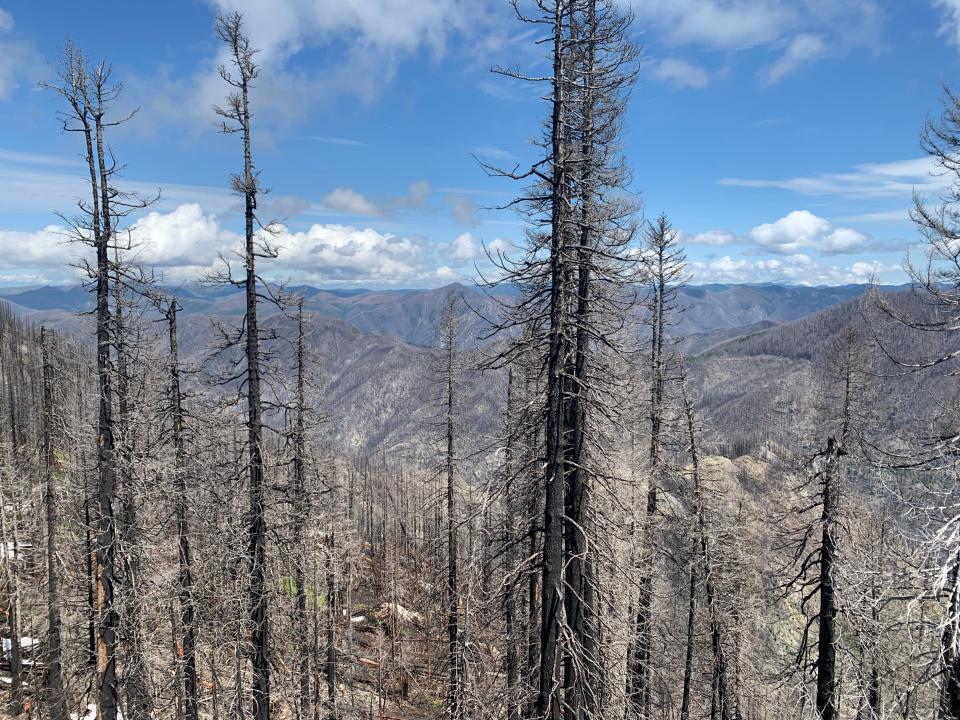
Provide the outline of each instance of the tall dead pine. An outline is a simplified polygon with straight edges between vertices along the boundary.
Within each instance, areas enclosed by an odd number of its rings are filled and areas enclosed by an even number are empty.
[[[217,34],[228,50],[232,67],[220,66],[219,73],[224,82],[232,88],[225,107],[215,107],[215,112],[223,119],[220,126],[222,133],[240,135],[242,140],[243,172],[232,176],[232,189],[244,199],[244,277],[237,282],[244,290],[246,299],[243,328],[245,363],[247,477],[249,488],[248,542],[247,555],[249,578],[249,617],[251,628],[251,647],[253,720],[269,720],[271,713],[268,593],[266,586],[266,550],[267,528],[265,493],[260,334],[258,322],[258,278],[255,261],[265,255],[255,236],[258,181],[252,158],[250,89],[259,72],[254,60],[255,52],[244,30],[242,14],[232,13],[217,18]]]

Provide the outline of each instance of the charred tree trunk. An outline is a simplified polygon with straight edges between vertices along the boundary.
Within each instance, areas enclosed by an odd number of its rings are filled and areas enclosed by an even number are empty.
[[[332,720],[336,720],[339,716],[337,690],[338,675],[337,670],[336,627],[335,622],[337,587],[336,578],[334,570],[335,554],[336,549],[333,531],[328,535],[328,543],[325,575],[328,611],[326,618],[326,643],[325,678],[327,691],[328,717]]]
[[[141,551],[132,459],[134,450],[134,429],[132,424],[131,369],[129,361],[129,338],[125,320],[126,302],[122,281],[119,249],[115,246],[113,297],[114,301],[114,343],[116,359],[117,437],[115,464],[120,491],[119,536],[119,547],[123,572],[120,577],[121,637],[125,642],[126,654],[122,679],[126,697],[126,713],[131,720],[147,720],[152,714],[148,682],[148,668],[144,653],[143,623],[140,590],[140,571]]]
[[[508,492],[505,501],[505,530],[504,543],[507,550],[505,556],[507,583],[504,593],[503,606],[505,633],[505,662],[507,693],[507,720],[520,720],[521,715],[520,694],[520,671],[518,645],[518,627],[516,615],[516,579],[511,579],[510,575],[517,572],[517,545],[520,539],[516,535],[516,518],[514,493]],[[507,435],[505,467],[508,488],[514,487],[514,468],[513,455],[514,448],[513,429],[514,375],[512,365],[508,370],[506,408],[506,429]]]
[[[592,563],[588,536],[590,479],[587,471],[586,440],[589,385],[592,261],[594,241],[592,181],[594,101],[591,85],[594,69],[595,2],[589,2],[582,30],[584,35],[583,84],[586,88],[582,99],[580,185],[580,208],[576,255],[577,272],[575,301],[573,305],[573,324],[575,328],[575,345],[570,375],[570,394],[565,422],[568,436],[565,511],[565,615],[572,642],[564,657],[564,720],[577,720],[596,711],[597,692],[595,630],[591,625],[595,618],[593,578],[587,567]]]
[[[299,667],[298,718],[311,718],[310,660],[311,656],[309,641],[310,625],[307,608],[307,594],[305,572],[306,547],[305,528],[308,503],[305,473],[306,452],[305,443],[305,413],[306,409],[305,386],[305,361],[303,299],[298,302],[298,332],[296,350],[296,379],[295,416],[293,434],[293,444],[294,454],[293,463],[295,504],[294,509],[293,538],[295,555],[294,580],[296,588],[296,631]],[[328,594],[328,603],[333,601]]]
[[[553,22],[553,59],[551,136],[550,140],[552,169],[550,184],[551,206],[549,328],[546,371],[547,383],[545,436],[545,499],[544,504],[541,593],[540,657],[535,710],[536,717],[546,720],[560,717],[562,707],[556,675],[564,598],[563,555],[565,488],[564,446],[565,442],[564,409],[565,366],[568,352],[567,321],[567,287],[569,268],[565,256],[568,227],[567,168],[564,125],[567,116],[565,42],[570,0],[557,0],[552,4]]]
[[[45,481],[45,492],[44,496],[46,527],[47,593],[47,646],[46,692],[51,720],[67,720],[67,702],[63,677],[61,619],[61,601],[59,587],[59,572],[57,562],[57,537],[56,470],[58,465],[53,444],[53,416],[54,410],[53,387],[53,375],[48,336],[45,328],[41,328],[41,340],[43,387],[43,454]]]
[[[98,712],[103,720],[116,720],[119,703],[116,660],[119,618],[115,602],[115,563],[117,532],[113,505],[116,495],[116,483],[111,352],[112,315],[110,305],[110,285],[111,267],[109,252],[113,231],[104,149],[102,104],[98,102],[93,115],[96,141],[96,157],[93,150],[89,124],[85,122],[88,163],[94,200],[93,213],[97,218],[92,222],[96,254],[96,311],[97,365],[99,401],[98,424],[98,481],[96,497],[96,539],[98,638],[97,656],[98,682]]]
[[[456,318],[456,297],[452,292],[448,299],[441,322],[440,332],[443,349],[443,377],[444,383],[445,439],[444,471],[446,480],[447,548],[447,589],[448,695],[448,717],[452,720],[460,720],[463,716],[463,669],[459,623],[458,550],[458,530],[456,502],[454,437],[455,403],[454,391],[456,343],[459,330]]]
[[[196,629],[193,589],[192,551],[190,537],[187,475],[189,471],[186,453],[178,345],[177,316],[178,306],[175,299],[169,303],[167,314],[169,337],[169,361],[171,416],[176,468],[175,477],[175,508],[177,532],[179,572],[178,579],[178,592],[180,608],[179,627],[179,653],[182,664],[183,698],[185,720],[198,720],[198,685],[196,655]]]
[[[834,581],[834,567],[836,551],[835,535],[836,531],[838,497],[837,476],[839,459],[843,452],[842,445],[829,437],[825,454],[823,476],[819,592],[820,604],[818,615],[819,630],[818,635],[816,710],[821,720],[835,720],[837,716],[836,698],[837,692],[836,678],[837,638],[836,630],[837,602]]]
[[[250,90],[258,71],[253,59],[255,52],[243,30],[243,18],[238,12],[218,17],[217,31],[221,40],[227,45],[238,76],[234,77],[226,68],[220,68],[220,75],[233,89],[226,108],[216,108],[217,113],[226,120],[222,124],[223,132],[241,134],[243,150],[243,173],[233,177],[233,189],[244,197],[244,277],[238,283],[246,294],[243,332],[245,361],[247,474],[249,486],[249,502],[247,559],[249,571],[249,617],[251,628],[252,720],[269,720],[271,713],[268,593],[266,589],[266,548],[267,528],[265,486],[260,334],[258,319],[258,278],[255,261],[265,253],[255,237],[258,182],[252,158]]]
[[[697,577],[695,564],[691,563],[689,574],[689,583],[688,612],[686,638],[686,650],[684,667],[683,686],[680,714],[680,720],[689,720],[690,714],[695,633],[696,605]]]
[[[736,690],[731,686],[725,643],[725,631],[715,578],[713,552],[707,524],[704,502],[694,407],[687,392],[684,362],[679,362],[680,374],[680,386],[691,466],[694,507],[696,519],[698,540],[703,568],[703,579],[709,623],[713,664],[711,696],[711,719],[741,720],[739,699]]]

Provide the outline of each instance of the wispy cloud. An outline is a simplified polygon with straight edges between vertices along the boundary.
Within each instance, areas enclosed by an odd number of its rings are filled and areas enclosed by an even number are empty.
[[[849,172],[822,174],[779,179],[751,178],[723,178],[718,182],[723,185],[758,188],[776,188],[807,195],[833,195],[860,198],[875,197],[910,196],[915,189],[921,192],[935,192],[949,186],[951,179],[931,173],[935,168],[929,157],[882,163],[866,163],[857,165]]]
[[[751,47],[776,39],[794,15],[785,5],[764,0],[632,0],[631,4],[637,17],[642,21],[658,24],[666,33],[669,40],[676,43],[698,44],[721,49],[737,49]]]
[[[262,125],[289,125],[303,121],[315,107],[343,95],[373,101],[394,79],[403,60],[422,53],[436,58],[446,56],[454,38],[474,38],[490,25],[488,7],[494,0],[380,0],[375,3],[364,0],[206,0],[206,4],[220,12],[240,12],[246,19],[246,29],[258,51],[260,73],[254,92]],[[173,72],[168,65],[151,74],[125,78],[133,100],[147,109],[156,122],[170,125],[188,123],[192,128],[209,126],[209,106],[223,102],[225,89],[216,67],[229,59],[222,47],[217,54],[188,73]],[[310,50],[329,44],[337,47],[332,60],[319,71],[309,60]]]
[[[32,43],[27,41],[8,36],[14,31],[14,17],[9,13],[0,8],[0,100],[7,100],[16,88],[29,82],[39,79],[36,74],[43,65],[42,58]]]
[[[455,221],[462,225],[475,225],[479,222],[476,215],[477,207],[475,203],[469,195],[452,193],[448,193],[445,198],[445,202],[450,206],[452,215]]]
[[[475,155],[482,160],[489,161],[513,161],[517,158],[514,153],[498,146],[490,144],[483,144],[472,147],[471,154]]]
[[[43,154],[5,150],[0,150],[0,211],[11,213],[37,212],[49,214],[59,211],[69,214],[75,210],[78,199],[88,199],[89,185],[81,162],[75,161],[69,156],[61,158]],[[120,181],[120,189],[149,197],[160,196],[150,209],[158,211],[168,211],[185,204],[198,203],[209,213],[224,215],[241,212],[242,206],[240,199],[226,187],[131,179]],[[310,204],[307,200],[297,197],[271,194],[264,197],[261,210],[265,220],[288,218],[304,211]]]
[[[52,155],[41,153],[29,152],[0,148],[0,163],[5,164],[33,165],[42,166],[70,167],[72,166],[81,167],[81,162],[79,157],[74,157],[59,155]]]
[[[321,202],[324,208],[347,215],[371,217],[383,217],[402,209],[417,209],[425,207],[431,194],[430,184],[424,180],[418,180],[409,185],[407,193],[403,195],[378,199],[373,199],[354,189],[343,187],[334,189],[323,198]]]
[[[763,71],[762,76],[767,84],[772,85],[798,70],[801,66],[809,64],[823,57],[827,50],[827,46],[823,38],[818,35],[807,33],[801,33],[794,38],[779,59]]]
[[[855,214],[851,215],[841,216],[834,218],[837,222],[860,223],[871,223],[904,222],[910,220],[908,208],[902,209]]]
[[[706,88],[710,81],[710,74],[702,68],[679,58],[668,57],[654,64],[650,74],[656,79],[673,85],[680,88],[699,89]]]
[[[325,144],[343,146],[361,147],[366,145],[366,143],[352,139],[328,136],[310,136],[310,139]]]
[[[708,230],[708,231],[695,234],[681,233],[680,241],[685,245],[698,245],[716,247],[723,247],[742,241],[736,234],[726,230]]]
[[[955,44],[960,45],[960,0],[933,0],[933,6],[941,10],[942,14],[941,33],[949,36],[950,40]]]

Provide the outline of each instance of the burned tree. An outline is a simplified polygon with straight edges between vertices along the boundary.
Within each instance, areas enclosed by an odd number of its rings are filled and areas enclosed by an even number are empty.
[[[77,132],[83,139],[91,201],[79,200],[77,217],[60,216],[70,225],[72,239],[94,249],[95,262],[83,261],[82,266],[91,282],[95,296],[98,394],[97,455],[98,469],[93,518],[96,562],[96,621],[98,710],[103,720],[113,720],[117,717],[120,691],[117,672],[118,631],[120,620],[116,594],[118,585],[116,562],[117,524],[114,508],[117,492],[117,474],[114,365],[112,354],[116,341],[116,319],[111,305],[113,280],[124,278],[124,271],[111,257],[124,247],[120,227],[123,218],[149,205],[151,201],[120,190],[115,181],[120,168],[107,141],[106,132],[130,119],[133,114],[114,119],[111,114],[123,88],[112,81],[112,67],[105,60],[91,66],[79,49],[69,43],[62,52],[57,81],[43,85],[60,95],[67,107],[61,114],[64,132]]]
[[[678,242],[678,234],[664,213],[647,226],[644,235],[645,244],[641,272],[648,289],[644,304],[644,320],[649,327],[648,370],[649,394],[647,412],[649,440],[647,463],[648,484],[646,496],[646,524],[642,549],[639,558],[639,590],[635,623],[635,636],[628,661],[627,690],[631,711],[636,718],[648,720],[651,711],[653,612],[653,576],[656,559],[656,529],[658,514],[658,496],[665,482],[664,460],[665,409],[664,404],[670,363],[669,328],[678,321],[677,295],[685,280],[685,256]]]
[[[450,720],[461,720],[464,715],[464,668],[460,622],[459,551],[459,519],[457,501],[455,439],[455,422],[457,414],[457,391],[461,372],[457,346],[459,341],[460,325],[458,314],[461,301],[456,292],[450,292],[446,299],[439,325],[439,336],[441,351],[440,380],[443,386],[442,395],[444,438],[442,473],[445,481],[446,529],[446,571],[447,681],[447,715]]]
[[[250,90],[259,73],[254,58],[256,52],[244,30],[242,17],[238,12],[217,17],[217,34],[229,51],[231,67],[221,66],[219,72],[222,79],[232,89],[224,107],[213,108],[221,118],[220,131],[226,134],[240,134],[242,142],[242,172],[231,177],[232,189],[244,200],[243,278],[233,279],[227,263],[225,275],[220,278],[244,290],[246,303],[242,326],[237,334],[226,337],[227,345],[243,347],[244,366],[235,380],[241,380],[246,393],[246,471],[249,491],[248,539],[247,556],[249,579],[249,618],[251,633],[253,720],[270,720],[270,657],[268,595],[266,585],[266,547],[267,537],[264,426],[261,380],[261,333],[258,321],[258,303],[262,292],[270,292],[257,274],[257,259],[276,257],[276,253],[257,232],[258,220],[256,215],[259,183],[252,156]]]
[[[529,712],[538,718],[578,718],[598,713],[603,683],[596,654],[598,632],[596,555],[598,546],[591,507],[595,475],[601,473],[606,449],[601,428],[615,417],[616,378],[607,371],[604,355],[617,353],[620,331],[630,304],[630,293],[623,290],[632,267],[627,248],[633,237],[632,214],[635,208],[622,191],[630,178],[618,153],[620,124],[636,52],[627,38],[628,19],[612,3],[593,0],[558,0],[536,3],[529,15],[514,1],[514,7],[521,20],[550,29],[551,74],[533,79],[513,70],[498,71],[513,78],[542,83],[548,87],[549,116],[541,144],[544,157],[527,171],[486,168],[494,173],[534,183],[527,194],[515,202],[529,218],[528,242],[520,258],[495,257],[507,280],[525,289],[521,299],[510,307],[497,329],[524,328],[523,338],[497,357],[505,365],[529,353],[540,373],[541,409],[537,423],[542,430],[543,488],[540,557],[540,602],[536,698]]]
[[[42,400],[43,435],[42,440],[45,487],[44,497],[46,529],[47,585],[47,651],[46,690],[51,720],[67,720],[67,701],[63,673],[62,649],[60,576],[57,555],[58,551],[57,540],[58,513],[56,494],[56,476],[58,465],[54,441],[54,369],[49,337],[45,328],[41,328],[42,375],[43,379]]]
[[[822,446],[807,459],[801,471],[799,491],[801,503],[795,514],[801,523],[787,533],[790,562],[790,573],[783,585],[784,593],[798,595],[800,609],[806,616],[795,658],[793,671],[812,676],[815,683],[815,709],[820,718],[832,720],[840,716],[840,700],[838,693],[839,616],[841,601],[840,549],[843,532],[841,501],[850,458],[856,455],[865,433],[863,408],[866,401],[866,362],[862,346],[855,330],[848,326],[831,349],[828,369],[823,381],[822,422],[828,434]]]
[[[721,603],[721,592],[718,586],[716,551],[709,526],[704,484],[701,472],[701,459],[696,408],[689,393],[685,363],[679,359],[679,385],[686,441],[690,464],[691,495],[699,556],[705,596],[712,655],[712,685],[711,689],[712,705],[711,717],[721,720],[741,720],[739,697],[730,677],[728,657],[728,635]],[[694,608],[694,591],[697,577],[695,564],[690,573],[690,614],[692,619]],[[684,707],[689,711],[689,698],[685,681]],[[689,662],[688,658],[686,671],[689,676]],[[688,629],[688,649],[691,641]]]
[[[177,322],[177,313],[180,307],[175,297],[166,302],[164,310],[168,333],[169,412],[175,457],[174,480],[174,498],[176,522],[178,566],[178,598],[180,606],[179,625],[179,661],[182,665],[184,720],[198,720],[198,680],[196,650],[196,615],[193,593],[193,553],[191,544],[188,501],[190,466],[186,450],[184,396],[181,379]]]

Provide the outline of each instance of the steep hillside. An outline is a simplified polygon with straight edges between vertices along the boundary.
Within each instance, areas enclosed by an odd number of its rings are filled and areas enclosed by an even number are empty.
[[[732,339],[761,332],[776,327],[779,323],[768,319],[747,325],[732,327],[725,327],[703,332],[694,333],[680,337],[678,341],[678,350],[688,357],[700,354]]]
[[[889,355],[909,363],[943,354],[948,339],[941,333],[910,333],[884,315],[869,301],[852,300],[826,309],[802,319],[738,337],[714,346],[691,360],[691,373],[709,429],[708,436],[713,444],[734,455],[750,451],[766,436],[771,436],[794,448],[823,434],[819,413],[824,405],[824,382],[848,328],[857,327],[859,341],[864,347],[870,402],[876,408],[870,421],[873,431],[889,437],[906,428],[930,428],[941,401],[954,393],[942,373],[908,372],[894,363],[872,342],[876,335]],[[888,294],[890,304],[900,312],[921,312],[925,310],[909,292]]]
[[[859,285],[809,287],[768,284],[709,284],[683,287],[679,295],[680,304],[685,310],[683,318],[677,328],[677,334],[684,335],[717,329],[747,326],[764,321],[789,322],[810,315],[827,307],[853,299],[863,294],[867,286]]]
[[[864,287],[807,288],[766,285],[710,285],[684,288],[680,301],[687,311],[678,329],[678,349],[691,359],[693,381],[701,401],[713,449],[737,455],[752,449],[766,434],[815,432],[816,398],[827,351],[844,327],[857,320],[858,302],[842,299],[860,296]],[[328,430],[333,449],[348,454],[394,453],[419,460],[433,455],[437,430],[433,423],[435,389],[429,380],[440,313],[451,288],[462,294],[467,304],[461,311],[465,346],[474,345],[487,326],[480,314],[495,314],[498,302],[477,289],[457,285],[431,290],[321,290],[305,286],[295,289],[305,297],[311,328],[309,343],[320,375],[318,404],[329,417]],[[193,286],[180,289],[184,307],[180,329],[182,346],[196,366],[208,354],[214,317],[231,324],[242,313],[243,295],[230,289]],[[83,289],[37,288],[7,294],[15,314],[62,331],[92,338],[89,316],[76,314],[89,299]],[[464,423],[475,430],[474,437],[489,437],[497,431],[504,392],[502,377],[467,378],[463,390]],[[917,377],[890,380],[885,401],[912,408]],[[292,336],[291,322],[263,305],[264,320]],[[904,426],[915,419],[903,410],[891,421]]]

